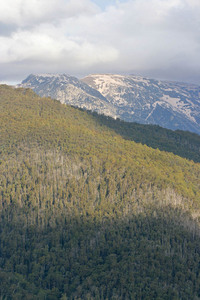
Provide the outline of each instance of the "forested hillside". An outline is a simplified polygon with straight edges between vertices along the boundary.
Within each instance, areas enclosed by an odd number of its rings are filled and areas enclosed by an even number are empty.
[[[200,206],[200,164],[129,140],[119,131],[99,121],[95,116],[47,98],[41,98],[28,89],[16,89],[6,86],[0,86],[0,178],[1,182],[0,187],[0,295],[1,299],[149,299],[200,299],[200,230],[199,226]]]
[[[137,123],[128,122],[118,119],[114,119],[110,117],[92,112],[92,114],[97,120],[101,125],[105,125],[112,129],[126,139],[130,140],[147,145],[155,149],[159,149],[163,151],[171,152],[182,157],[192,160],[196,162],[200,162],[200,136],[197,134],[189,132],[178,130],[174,131],[161,127],[157,125],[145,125]]]

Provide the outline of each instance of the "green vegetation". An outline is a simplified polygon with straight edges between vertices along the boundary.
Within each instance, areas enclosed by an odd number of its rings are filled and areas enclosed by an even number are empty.
[[[0,216],[1,220],[0,233],[0,299],[142,299],[200,299],[200,236],[199,222],[200,208],[200,164],[183,158],[124,139],[120,134],[87,112],[63,105],[50,99],[40,98],[30,90],[0,86],[0,154]]]
[[[182,157],[192,160],[196,162],[200,162],[200,136],[194,133],[178,130],[174,131],[167,129],[161,127],[157,125],[147,125],[135,123],[126,122],[122,120],[118,119],[116,120],[108,116],[100,115],[94,112],[90,112],[97,120],[101,124],[105,125],[113,130],[122,136],[126,139],[134,141],[138,143],[146,144],[146,145],[155,149],[159,149],[163,151],[171,152]]]

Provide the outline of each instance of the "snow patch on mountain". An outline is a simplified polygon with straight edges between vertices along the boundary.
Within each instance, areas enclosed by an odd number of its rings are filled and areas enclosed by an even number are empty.
[[[191,131],[200,134],[200,87],[195,85],[173,82],[169,82],[146,78],[140,76],[130,75],[126,76],[114,74],[98,74],[90,75],[80,80],[72,76],[64,74],[39,74],[35,75],[31,74],[19,86],[32,88],[35,92],[41,96],[48,96],[58,100],[62,103],[68,104],[110,116],[114,118],[120,118],[126,121],[136,122],[150,124],[156,124],[174,130],[179,129]]]
[[[59,100],[61,103],[76,106],[81,108],[99,112],[97,113],[108,115],[117,118],[116,111],[109,103],[107,99],[98,91],[89,86],[75,77],[69,75],[63,74],[37,74],[35,75],[31,74],[18,86],[32,89],[39,95],[43,97],[44,96]]]
[[[179,111],[180,111],[189,119],[195,123],[197,123],[195,119],[191,114],[192,114],[192,109],[189,108],[187,104],[181,101],[180,98],[175,98],[171,97],[168,95],[163,95],[163,97],[161,99],[165,101],[165,102],[169,104],[169,106],[172,106],[174,110]],[[193,102],[192,104],[190,100],[190,103],[193,108],[194,107]]]
[[[83,81],[100,92],[116,109],[121,118],[128,121],[134,121],[142,123],[151,123],[172,129],[179,129],[188,130],[200,133],[200,87],[195,85],[173,82],[162,81],[131,75],[126,76],[111,74],[95,74],[84,77]]]

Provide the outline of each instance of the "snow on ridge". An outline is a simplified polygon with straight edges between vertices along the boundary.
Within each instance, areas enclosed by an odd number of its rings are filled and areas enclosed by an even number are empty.
[[[35,76],[44,77],[60,77],[61,75],[62,74],[54,73],[56,74],[52,73],[38,73],[40,74],[35,74]]]
[[[49,78],[55,78],[68,77],[66,78],[73,77],[69,75],[64,73],[63,74],[55,73],[56,74],[52,73],[41,73],[37,74],[32,75],[36,77],[36,78],[40,77]]]
[[[124,77],[126,77],[121,75],[105,74],[93,74],[95,75],[91,75],[91,77],[94,81],[96,86],[98,86],[100,92],[106,91],[104,90],[110,88],[110,84],[112,86],[118,86],[129,87],[130,85],[126,82],[124,81]]]
[[[81,80],[73,76],[65,74],[42,73],[37,75],[31,74],[23,86],[34,88],[43,91],[64,103],[73,105],[103,113],[112,117],[116,116],[125,120],[132,121],[137,121],[143,123],[155,122],[158,125],[175,129],[179,128],[185,130],[185,128],[199,132],[198,116],[200,111],[200,97],[198,97],[198,91],[200,94],[200,87],[195,87],[195,93],[191,90],[189,85],[177,84],[174,82],[161,81],[134,75],[102,74],[92,74],[87,76]],[[162,121],[161,116],[165,116],[165,111],[169,116],[173,116],[171,119]],[[99,98],[98,94],[93,92],[95,90],[99,92],[106,98]],[[90,92],[89,87],[95,89]],[[82,82],[87,85],[82,85]]]
[[[157,104],[160,105],[162,105],[162,102],[161,101],[158,101],[154,102],[152,106],[153,108],[145,119],[146,122],[151,116],[155,110],[157,106]]]
[[[33,76],[40,77],[59,77],[62,75],[60,74],[46,73],[38,73],[40,74],[36,74]]]
[[[166,103],[170,104],[173,108],[174,109],[179,112],[183,113],[188,118],[192,121],[196,123],[197,123],[194,117],[192,116],[191,115],[192,112],[191,109],[186,106],[188,105],[184,103],[179,99],[181,98],[175,98],[171,97],[168,95],[163,95],[163,97],[161,99],[165,101]]]
[[[135,82],[146,83],[144,84],[149,85],[149,79],[143,77],[137,76],[133,76],[135,75],[129,77]]]
[[[181,103],[180,100],[180,98],[171,97],[168,95],[163,95],[163,97],[161,99],[168,103],[175,108],[178,109]]]

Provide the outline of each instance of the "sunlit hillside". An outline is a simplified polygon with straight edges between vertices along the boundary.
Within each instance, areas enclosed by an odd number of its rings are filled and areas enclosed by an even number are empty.
[[[49,98],[41,98],[28,89],[15,89],[4,85],[0,87],[0,198],[1,220],[0,235],[0,299],[161,299],[200,299],[200,271],[199,267],[200,255],[200,231],[199,227],[200,205],[200,164],[186,159],[171,153],[152,148],[130,140],[131,136],[117,129],[117,123],[111,126],[94,114],[67,106]],[[160,149],[173,152],[169,145]],[[185,155],[188,159],[199,160]],[[192,150],[195,157],[195,145]]]

